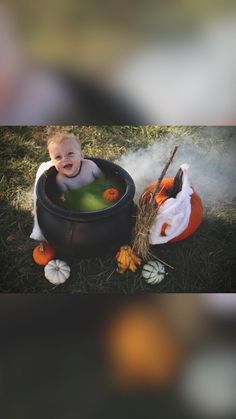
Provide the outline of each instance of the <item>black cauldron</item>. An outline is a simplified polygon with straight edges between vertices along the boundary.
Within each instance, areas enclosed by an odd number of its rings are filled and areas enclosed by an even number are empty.
[[[62,257],[67,258],[75,256],[87,258],[104,255],[115,251],[122,245],[126,244],[130,239],[130,235],[133,222],[134,206],[133,199],[135,192],[135,185],[130,175],[121,167],[109,161],[98,158],[89,158],[97,164],[106,176],[116,176],[122,186],[124,193],[119,200],[109,207],[97,211],[85,212],[66,209],[58,205],[57,201],[59,194],[56,184],[55,179],[57,172],[54,166],[41,175],[37,183],[36,194],[37,192],[37,213],[39,225],[47,241],[56,249],[57,257]]]

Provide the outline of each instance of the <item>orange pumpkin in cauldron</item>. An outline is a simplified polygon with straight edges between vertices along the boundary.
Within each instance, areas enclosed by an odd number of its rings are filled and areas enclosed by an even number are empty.
[[[110,188],[106,189],[103,193],[103,198],[106,200],[111,202],[116,201],[119,199],[120,195],[120,193],[118,189],[114,188]]]

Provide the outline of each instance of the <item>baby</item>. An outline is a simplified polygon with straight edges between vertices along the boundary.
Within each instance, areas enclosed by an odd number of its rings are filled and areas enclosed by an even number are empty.
[[[51,160],[57,171],[56,182],[61,192],[63,192],[79,188],[93,182],[97,178],[102,177],[103,174],[96,164],[91,160],[84,159],[84,157],[78,137],[72,134],[62,133],[54,136],[47,141],[48,149]]]
[[[63,192],[79,188],[93,182],[95,179],[103,176],[103,174],[96,164],[91,160],[83,159],[84,155],[81,150],[81,146],[78,137],[72,134],[62,133],[64,134],[57,134],[48,140],[48,149],[51,161],[45,162],[41,164],[37,172],[36,177],[34,191],[34,206],[33,210],[34,220],[34,226],[30,238],[41,241],[45,239],[38,223],[37,212],[37,201],[36,188],[37,182],[40,176],[54,164],[57,171],[56,181],[62,194],[60,198],[63,202]]]

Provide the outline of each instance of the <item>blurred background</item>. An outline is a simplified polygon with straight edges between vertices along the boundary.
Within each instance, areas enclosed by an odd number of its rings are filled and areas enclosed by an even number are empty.
[[[102,296],[28,296],[0,295],[1,356],[0,361],[0,387],[2,416],[7,419],[48,418],[131,418],[175,417],[185,419],[236,418],[236,355],[235,348],[236,298],[234,294],[169,294],[130,297]]]
[[[131,0],[118,2],[103,0],[96,4],[89,0],[47,1],[43,0],[37,4],[28,0],[11,0],[0,7],[0,50],[1,54],[0,69],[0,123],[7,125],[90,123],[121,124],[157,124],[170,125],[175,124],[234,125],[236,121],[235,109],[236,65],[235,39],[236,35],[236,11],[235,2],[231,0],[184,0],[135,2]]]

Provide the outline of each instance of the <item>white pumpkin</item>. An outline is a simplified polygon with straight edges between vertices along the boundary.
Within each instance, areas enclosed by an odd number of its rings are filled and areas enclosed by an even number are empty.
[[[165,275],[165,269],[164,265],[157,261],[150,261],[144,265],[142,271],[142,275],[145,280],[147,283],[152,285],[160,283],[163,279]]]
[[[51,283],[55,285],[63,284],[69,277],[70,275],[70,269],[69,265],[65,262],[58,259],[54,259],[56,260],[52,260],[45,266],[44,271],[46,279]]]

